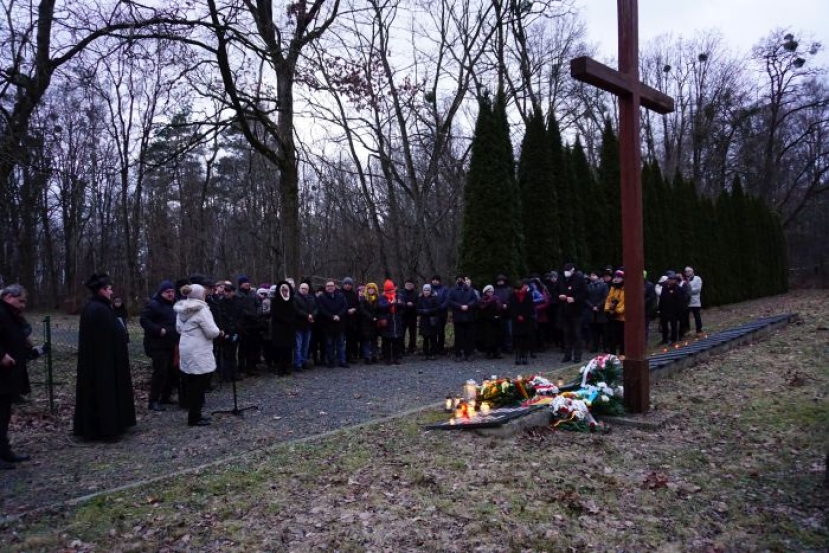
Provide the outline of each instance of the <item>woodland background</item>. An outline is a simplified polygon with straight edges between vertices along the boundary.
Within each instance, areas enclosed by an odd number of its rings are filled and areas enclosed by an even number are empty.
[[[509,236],[511,226],[524,237],[523,270],[550,270],[572,256],[587,270],[590,264],[620,264],[622,255],[590,238],[600,220],[603,237],[616,234],[612,199],[619,189],[610,159],[601,157],[615,139],[616,109],[613,97],[569,78],[569,59],[596,52],[585,40],[585,23],[569,1],[473,0],[469,1],[301,0],[192,0],[155,7],[129,1],[87,0],[71,3],[1,1],[0,41],[0,281],[26,284],[36,307],[74,309],[85,294],[81,283],[93,271],[108,270],[120,294],[135,304],[151,293],[159,280],[199,272],[218,278],[244,273],[264,282],[285,276],[427,278],[463,267],[464,209],[476,126],[483,104],[501,108],[517,182],[522,182],[520,146],[541,122],[552,159],[560,154],[563,169],[551,172],[547,187],[527,198],[528,188],[498,191],[490,201],[515,207],[511,218],[489,222]],[[712,284],[721,278],[754,278],[754,295],[785,288],[786,270],[826,275],[829,232],[829,101],[826,72],[814,59],[823,46],[801,30],[757,29],[758,43],[748,54],[729,51],[726,38],[714,30],[687,37],[664,36],[641,46],[641,79],[675,98],[676,112],[663,116],[642,112],[646,222],[646,265],[655,272],[695,262],[718,302],[740,300],[740,289]],[[529,258],[535,234],[524,223],[546,221],[555,226],[560,241],[544,268]],[[610,201],[602,212],[590,211],[599,199]]]

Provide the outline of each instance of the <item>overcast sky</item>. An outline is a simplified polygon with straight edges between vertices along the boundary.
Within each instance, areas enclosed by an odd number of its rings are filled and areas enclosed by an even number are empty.
[[[661,34],[672,33],[676,36],[692,37],[696,31],[716,28],[721,30],[727,42],[739,53],[746,53],[760,39],[777,27],[788,28],[796,34],[802,32],[823,44],[823,49],[820,59],[822,65],[827,65],[829,45],[829,0],[638,0],[640,45]],[[615,58],[617,37],[616,0],[576,0],[586,23],[590,42],[599,44],[603,55]]]

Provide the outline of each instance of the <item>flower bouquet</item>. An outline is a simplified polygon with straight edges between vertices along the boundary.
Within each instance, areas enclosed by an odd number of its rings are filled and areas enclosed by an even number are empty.
[[[515,406],[534,396],[536,392],[532,384],[528,379],[522,378],[511,379],[509,378],[502,378],[496,380],[486,381],[479,389],[477,399],[480,402],[488,402],[493,408]]]

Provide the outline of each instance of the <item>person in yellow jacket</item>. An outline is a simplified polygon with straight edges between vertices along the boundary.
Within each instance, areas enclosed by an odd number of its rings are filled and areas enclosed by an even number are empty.
[[[609,292],[606,299],[604,309],[608,319],[609,349],[609,353],[622,356],[625,352],[624,348],[625,304],[624,277],[624,272],[618,269],[613,275]]]

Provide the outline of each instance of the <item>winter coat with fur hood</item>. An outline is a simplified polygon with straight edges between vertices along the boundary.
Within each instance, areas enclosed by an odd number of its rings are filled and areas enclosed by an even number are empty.
[[[174,309],[177,315],[176,328],[181,337],[179,342],[180,362],[181,371],[188,374],[206,374],[216,370],[216,362],[213,353],[213,340],[220,335],[220,331],[215,323],[209,307],[205,301],[190,298],[176,302]]]

